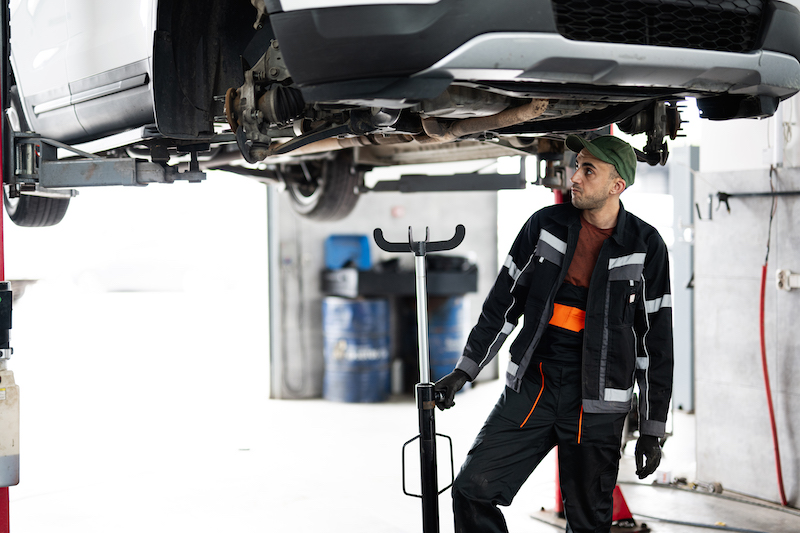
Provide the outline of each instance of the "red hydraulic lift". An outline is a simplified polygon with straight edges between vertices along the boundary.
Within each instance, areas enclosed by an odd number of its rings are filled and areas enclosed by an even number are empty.
[[[2,111],[2,119],[0,123],[0,189],[2,189],[3,182],[4,158],[9,156],[5,152],[7,134],[7,124],[5,111],[8,105],[10,64],[10,46],[9,42],[10,32],[10,19],[9,4],[7,0],[3,2],[2,13],[2,59],[2,69],[0,85],[0,111]],[[10,526],[9,491],[8,487],[0,487],[0,533],[10,533]],[[3,223],[3,203],[0,201],[0,280],[5,280],[4,259]]]

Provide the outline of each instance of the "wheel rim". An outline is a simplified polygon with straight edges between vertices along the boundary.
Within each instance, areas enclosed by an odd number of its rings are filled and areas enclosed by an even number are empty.
[[[317,169],[313,169],[313,174],[306,169],[303,175],[296,179],[294,178],[287,180],[287,188],[295,203],[297,208],[302,212],[310,211],[318,204],[325,191],[325,177],[311,177],[322,173]]]
[[[323,180],[319,179],[311,183],[302,183],[294,181],[289,183],[289,192],[297,203],[303,206],[309,207],[317,204],[321,196],[324,189],[324,184]]]

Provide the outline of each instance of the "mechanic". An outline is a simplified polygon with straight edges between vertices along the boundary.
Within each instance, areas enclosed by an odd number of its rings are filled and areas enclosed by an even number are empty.
[[[605,136],[589,141],[570,134],[565,145],[577,153],[577,170],[572,178],[571,203],[550,206],[534,213],[519,233],[491,291],[454,371],[436,382],[436,390],[442,393],[441,410],[454,406],[454,394],[477,376],[495,355],[524,312],[524,325],[512,347],[504,392],[479,433],[452,488],[456,533],[491,533],[508,531],[499,505],[509,505],[521,486],[548,452],[557,444],[561,488],[568,533],[609,532],[612,520],[612,494],[616,483],[624,421],[632,405],[635,378],[639,387],[639,436],[635,451],[638,478],[653,474],[661,459],[660,437],[664,436],[672,388],[673,365],[671,302],[667,248],[656,229],[624,210],[618,196],[635,181],[636,157],[631,146],[617,137]]]

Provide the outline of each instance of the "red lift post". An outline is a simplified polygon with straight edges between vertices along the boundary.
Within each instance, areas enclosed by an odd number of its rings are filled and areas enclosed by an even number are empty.
[[[0,121],[0,190],[2,190],[4,181],[4,166],[6,154],[4,149],[6,145],[7,131],[7,121],[5,111],[8,105],[10,64],[10,46],[9,42],[10,32],[10,19],[9,2],[4,1],[2,11],[2,63],[2,71],[0,83],[0,110],[2,114]],[[10,504],[8,487],[1,487],[0,492],[0,533],[10,533]],[[0,280],[5,280],[4,259],[3,202],[0,202]]]

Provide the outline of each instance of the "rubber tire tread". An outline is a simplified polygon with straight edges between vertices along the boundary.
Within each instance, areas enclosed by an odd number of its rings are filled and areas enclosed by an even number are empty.
[[[23,195],[18,200],[16,208],[11,208],[4,193],[4,205],[9,217],[17,226],[26,227],[46,227],[53,226],[62,221],[67,211],[71,199],[51,198]]]
[[[51,198],[23,195],[19,197],[15,207],[11,208],[3,186],[3,199],[5,210],[14,224],[23,227],[47,227],[56,225],[63,220],[71,199]],[[10,102],[19,117],[20,126],[23,131],[28,131],[29,127],[25,118],[16,85],[13,85],[10,90]],[[11,165],[6,165],[6,169],[10,169]]]
[[[364,171],[357,170],[354,166],[351,157],[344,156],[325,162],[322,171],[325,181],[322,193],[318,201],[312,206],[299,204],[290,193],[292,207],[300,214],[306,218],[317,221],[332,221],[341,220],[351,213],[358,201],[360,194],[356,191],[363,179]]]

